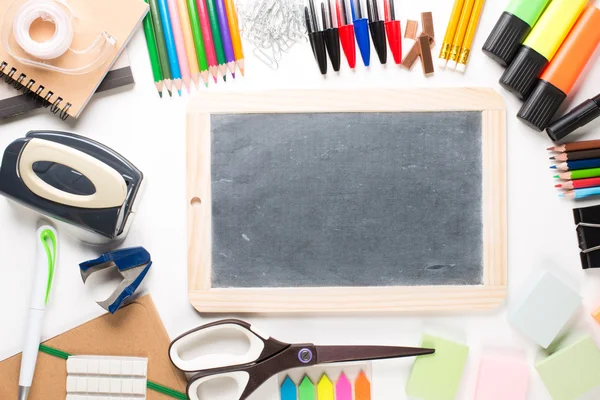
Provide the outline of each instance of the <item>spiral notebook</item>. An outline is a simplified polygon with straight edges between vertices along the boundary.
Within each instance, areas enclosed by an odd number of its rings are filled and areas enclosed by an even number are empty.
[[[15,90],[13,85],[9,85],[0,79],[0,120],[28,113],[34,110],[49,106],[49,104],[43,101],[32,93],[28,94],[22,91]],[[132,86],[135,82],[127,50],[124,50],[121,54],[96,90],[96,94],[103,92],[109,92],[121,88]]]
[[[90,1],[77,0],[67,2],[72,11],[84,24],[86,31],[80,32],[75,36],[71,47],[80,49],[88,46],[98,36],[99,32],[106,31],[115,38],[116,44],[109,56],[107,61],[98,68],[88,73],[80,75],[70,75],[25,65],[13,59],[0,44],[0,76],[13,85],[17,89],[39,97],[50,105],[50,110],[65,119],[69,116],[77,118],[81,113],[100,84],[126,45],[148,11],[148,5],[142,0],[112,0]],[[4,15],[15,0],[0,0],[0,15]]]

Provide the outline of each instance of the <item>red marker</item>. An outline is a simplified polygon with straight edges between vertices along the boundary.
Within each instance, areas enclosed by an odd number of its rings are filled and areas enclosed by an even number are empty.
[[[338,27],[339,35],[342,47],[350,68],[354,69],[356,65],[356,50],[354,26],[352,23],[352,17],[350,13],[350,10],[346,2],[349,0],[337,0],[337,9]]]
[[[384,0],[385,26],[389,44],[395,63],[399,65],[402,61],[402,44],[401,23],[398,19],[396,21],[394,0]]]

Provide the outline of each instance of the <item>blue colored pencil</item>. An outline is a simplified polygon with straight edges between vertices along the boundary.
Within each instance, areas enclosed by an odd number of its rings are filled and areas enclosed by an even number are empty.
[[[552,166],[551,168],[565,171],[592,168],[596,168],[600,167],[600,158],[593,159],[589,159],[569,161]]]
[[[180,96],[181,96],[182,82],[182,78],[181,73],[173,30],[171,23],[170,14],[167,2],[167,0],[158,0],[159,9],[167,48],[168,57],[172,75],[173,81]]]
[[[593,187],[591,188],[577,189],[568,191],[564,193],[559,194],[559,197],[565,197],[573,199],[581,199],[593,196],[597,196],[600,195],[600,187]]]

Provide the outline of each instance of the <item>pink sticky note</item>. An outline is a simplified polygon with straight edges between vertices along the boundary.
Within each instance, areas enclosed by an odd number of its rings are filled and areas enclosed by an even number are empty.
[[[352,400],[353,396],[352,395],[352,386],[346,375],[343,372],[336,383],[336,400]]]
[[[529,376],[529,368],[525,362],[519,358],[499,357],[497,358],[483,358],[480,363],[478,383],[475,395],[475,400],[526,400],[527,396]]]

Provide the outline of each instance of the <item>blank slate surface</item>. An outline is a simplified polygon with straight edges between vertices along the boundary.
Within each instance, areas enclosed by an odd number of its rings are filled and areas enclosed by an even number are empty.
[[[377,113],[225,114],[211,116],[212,169],[213,287],[376,286],[420,285],[471,285],[483,283],[482,228],[481,113],[473,112],[433,113]]]
[[[187,234],[188,242],[188,291],[191,303],[202,313],[299,313],[486,310],[497,307],[506,297],[506,110],[502,98],[491,89],[469,88],[414,89],[292,90],[199,94],[188,107],[186,145]]]

